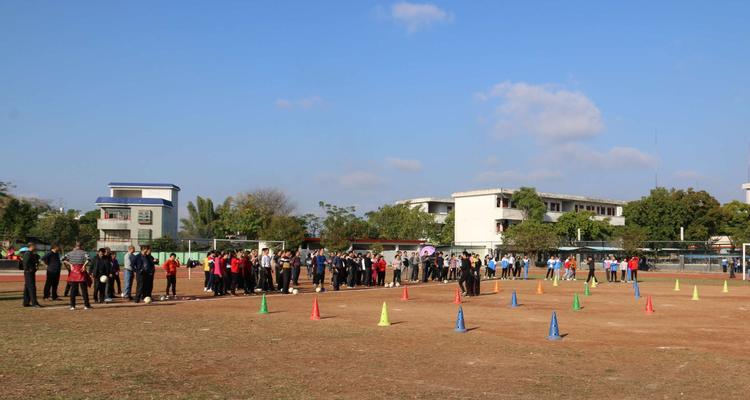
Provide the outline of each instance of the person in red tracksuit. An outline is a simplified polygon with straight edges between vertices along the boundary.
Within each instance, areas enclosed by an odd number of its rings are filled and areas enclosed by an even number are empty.
[[[180,265],[179,260],[176,259],[176,253],[171,253],[169,257],[161,267],[166,271],[167,284],[166,289],[166,297],[169,298],[169,291],[171,286],[173,298],[176,298],[176,279],[177,269]]]
[[[377,257],[376,261],[373,266],[377,273],[377,286],[385,286],[386,262],[380,253]]]
[[[236,297],[236,290],[240,282],[242,268],[243,266],[243,259],[239,254],[235,254],[232,251],[230,264],[231,282],[231,294]]]

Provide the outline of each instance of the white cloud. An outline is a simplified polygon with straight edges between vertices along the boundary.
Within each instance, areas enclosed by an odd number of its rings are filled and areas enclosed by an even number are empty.
[[[656,157],[632,147],[623,147],[617,146],[607,150],[598,150],[585,145],[570,143],[552,150],[563,162],[567,161],[571,161],[584,166],[589,167],[605,169],[622,169],[626,170],[633,169],[649,168],[655,166],[658,161]]]
[[[343,187],[348,188],[367,188],[384,183],[384,179],[376,174],[366,171],[352,171],[337,178],[337,183]]]
[[[488,92],[476,94],[478,99],[484,101],[500,100],[496,107],[493,122],[494,135],[500,139],[526,133],[543,142],[560,142],[588,138],[596,135],[604,129],[601,113],[595,104],[583,93],[562,89],[549,85],[534,85],[521,82],[504,82],[493,86]]]
[[[408,33],[413,33],[428,28],[434,24],[451,22],[453,18],[451,14],[435,5],[428,3],[419,3],[399,2],[391,6],[391,17],[396,23],[405,27]]]
[[[554,180],[561,179],[563,176],[559,170],[539,169],[523,172],[515,170],[495,171],[486,171],[481,173],[477,176],[477,180],[481,182],[494,183],[511,181],[512,182],[533,182]]]
[[[411,159],[387,158],[386,162],[392,167],[400,171],[405,172],[418,172],[422,170],[422,164],[420,161]]]
[[[321,97],[317,96],[311,96],[294,100],[282,98],[277,99],[275,102],[275,106],[280,109],[284,109],[288,110],[295,109],[302,109],[307,110],[319,107],[324,105],[324,101]]]

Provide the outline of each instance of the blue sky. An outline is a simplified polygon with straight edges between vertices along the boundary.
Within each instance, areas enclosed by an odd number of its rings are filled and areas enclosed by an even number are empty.
[[[336,1],[312,2],[190,2],[0,1],[0,133],[5,148],[0,159],[0,180],[13,181],[16,194],[42,197],[71,208],[89,210],[110,181],[168,181],[182,186],[182,205],[199,194],[220,199],[259,187],[280,187],[296,201],[299,212],[317,211],[318,200],[368,210],[398,199],[423,196],[446,196],[453,192],[480,188],[534,186],[539,190],[631,200],[644,195],[654,184],[656,170],[660,186],[706,189],[723,202],[744,197],[739,186],[747,180],[750,145],[750,37],[749,2],[553,2],[443,1],[431,3]]]

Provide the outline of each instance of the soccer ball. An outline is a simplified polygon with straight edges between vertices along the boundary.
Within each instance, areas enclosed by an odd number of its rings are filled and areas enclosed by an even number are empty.
[[[262,290],[261,288],[257,288],[253,291],[255,291],[255,293],[259,293],[263,291]]]
[[[320,293],[322,289],[321,287],[316,287],[315,291],[318,293]]]
[[[289,293],[293,293],[294,289],[293,287],[289,287],[288,290]]]
[[[299,293],[298,289],[293,289],[292,292],[293,295],[297,295]]]
[[[444,280],[443,283],[446,284],[448,283],[448,280]]]
[[[150,304],[152,301],[151,297],[148,297],[148,296],[144,298],[144,303],[146,304]]]
[[[396,282],[395,285],[396,287],[400,287],[400,283],[398,282]]]
[[[168,298],[167,297],[163,295],[162,296],[161,295],[159,299],[160,301],[164,301]]]
[[[106,283],[108,279],[106,275],[102,275],[99,279],[100,282],[102,283]]]

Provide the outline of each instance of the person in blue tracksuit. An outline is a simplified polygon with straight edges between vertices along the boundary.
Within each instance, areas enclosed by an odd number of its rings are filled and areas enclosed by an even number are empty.
[[[562,264],[562,260],[561,262],[559,255],[555,257],[554,265],[554,269],[555,277],[557,278],[558,282],[561,278],[560,273],[561,275]]]
[[[524,273],[524,280],[527,280],[528,278],[529,267],[530,261],[528,257],[529,256],[524,255],[522,261]]]

